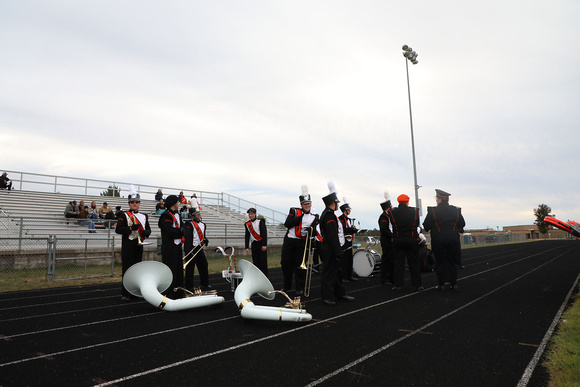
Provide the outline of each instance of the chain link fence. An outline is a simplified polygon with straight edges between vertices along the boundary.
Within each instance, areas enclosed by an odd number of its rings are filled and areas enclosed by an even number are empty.
[[[115,238],[84,238],[80,237],[68,238],[50,235],[46,237],[28,237],[0,238],[0,284],[3,290],[11,290],[16,282],[21,286],[27,283],[52,282],[63,280],[84,279],[108,276],[113,276],[115,272]]]

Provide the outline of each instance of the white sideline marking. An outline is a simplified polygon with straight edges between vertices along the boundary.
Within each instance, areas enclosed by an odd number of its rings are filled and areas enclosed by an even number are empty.
[[[564,310],[578,283],[580,278],[580,273],[576,279],[567,296],[562,304],[544,337],[542,341],[524,372],[520,380],[517,385],[519,387],[523,387],[527,385],[548,343],[548,342],[552,335]]]

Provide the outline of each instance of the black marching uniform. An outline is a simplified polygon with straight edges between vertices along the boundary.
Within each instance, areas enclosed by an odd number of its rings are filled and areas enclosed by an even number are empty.
[[[341,266],[340,262],[343,256],[342,245],[339,236],[339,232],[340,222],[332,209],[326,208],[321,215],[320,220],[320,225],[321,233],[323,238],[322,243],[322,255],[324,262],[321,284],[321,298],[325,301],[336,302],[336,300],[344,297],[346,293],[342,280]]]
[[[380,235],[380,240],[382,251],[381,263],[380,282],[383,285],[389,285],[394,283],[393,272],[393,258],[392,234],[389,227],[390,223],[386,213],[383,211],[378,220]]]
[[[356,227],[354,227],[354,219],[348,218],[344,213],[338,217],[338,218],[342,225],[343,231],[345,238],[345,242],[343,246],[343,256],[341,262],[341,266],[344,280],[348,281],[353,279],[353,253],[352,248],[354,235],[357,231]]]
[[[418,246],[419,240],[417,228],[419,227],[419,218],[418,211],[415,207],[410,207],[405,203],[400,202],[398,207],[392,208],[386,212],[391,224],[393,239],[393,250],[394,256],[393,265],[394,273],[393,277],[395,290],[402,288],[404,282],[405,258],[406,258],[411,277],[411,285],[416,289],[422,288],[422,282],[418,259]]]
[[[298,295],[302,294],[305,286],[306,270],[300,269],[303,258],[307,234],[314,235],[311,228],[315,228],[319,217],[309,212],[307,213],[300,208],[291,207],[289,213],[284,224],[288,229],[284,238],[281,256],[281,263],[284,279],[284,291],[291,290],[293,274],[295,277],[296,290]]]
[[[178,294],[183,296],[182,292],[174,293],[173,289],[177,287],[182,287],[184,278],[183,271],[183,263],[182,240],[183,235],[181,218],[179,214],[168,208],[159,218],[158,225],[161,230],[162,242],[161,250],[163,263],[169,267],[173,275],[173,279],[169,289],[166,291],[168,298],[179,298]]]
[[[122,276],[133,265],[142,261],[143,247],[139,242],[139,238],[142,242],[151,235],[151,229],[149,224],[147,215],[139,212],[125,211],[119,211],[115,232],[122,235],[122,245],[121,249],[122,261]],[[134,298],[122,285],[122,296],[127,299]]]
[[[261,270],[264,275],[268,276],[268,270],[267,251],[262,251],[262,247],[267,245],[267,228],[264,220],[256,217],[254,221],[248,220],[245,224],[245,249],[251,249],[251,252],[253,264]]]
[[[427,231],[431,231],[431,244],[435,260],[435,265],[434,270],[437,276],[440,287],[448,282],[454,287],[457,281],[457,268],[461,250],[460,239],[460,234],[465,226],[465,221],[461,213],[461,208],[449,204],[448,201],[443,201],[436,207],[428,207],[426,217],[423,223],[423,228]],[[436,190],[438,194],[442,193],[448,195],[445,191]]]
[[[200,221],[196,221],[194,217],[193,219],[185,222],[183,227],[184,241],[184,251],[186,255],[184,256],[183,261],[188,262],[193,256],[194,258],[187,265],[185,273],[185,288],[191,291],[194,291],[194,275],[195,267],[197,267],[200,279],[201,289],[205,290],[209,288],[209,283],[208,262],[204,252],[203,246],[207,246],[209,242],[208,241],[205,234],[206,230],[206,225]]]

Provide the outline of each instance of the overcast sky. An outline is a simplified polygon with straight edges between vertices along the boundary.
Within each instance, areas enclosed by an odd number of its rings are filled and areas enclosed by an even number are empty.
[[[484,2],[442,1],[333,0],[323,1],[51,1],[4,1],[0,3],[0,144],[0,169],[81,177],[230,193],[284,212],[297,204],[303,183],[308,186],[319,213],[323,208],[321,197],[328,193],[327,180],[334,180],[340,198],[346,196],[363,228],[376,228],[384,191],[389,191],[394,202],[399,194],[406,193],[415,201],[406,71],[401,46],[408,43],[418,54],[418,64],[409,68],[418,181],[423,207],[434,204],[435,187],[451,192],[451,203],[461,207],[469,229],[534,223],[533,209],[545,202],[559,219],[580,220],[579,186],[576,160],[579,142],[580,53],[578,49],[580,1],[494,0]]]

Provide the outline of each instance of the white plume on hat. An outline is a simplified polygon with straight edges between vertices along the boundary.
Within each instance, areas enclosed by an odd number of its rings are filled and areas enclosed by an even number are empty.
[[[384,195],[386,201],[390,200],[390,196],[388,192],[386,191],[385,190]]]
[[[349,202],[346,196],[343,196],[343,201],[345,204],[349,204]]]
[[[334,183],[331,179],[327,184],[329,190],[329,194],[332,193],[337,193],[337,191]]]
[[[303,196],[308,195],[308,189],[307,185],[302,185],[301,188],[302,194]]]

